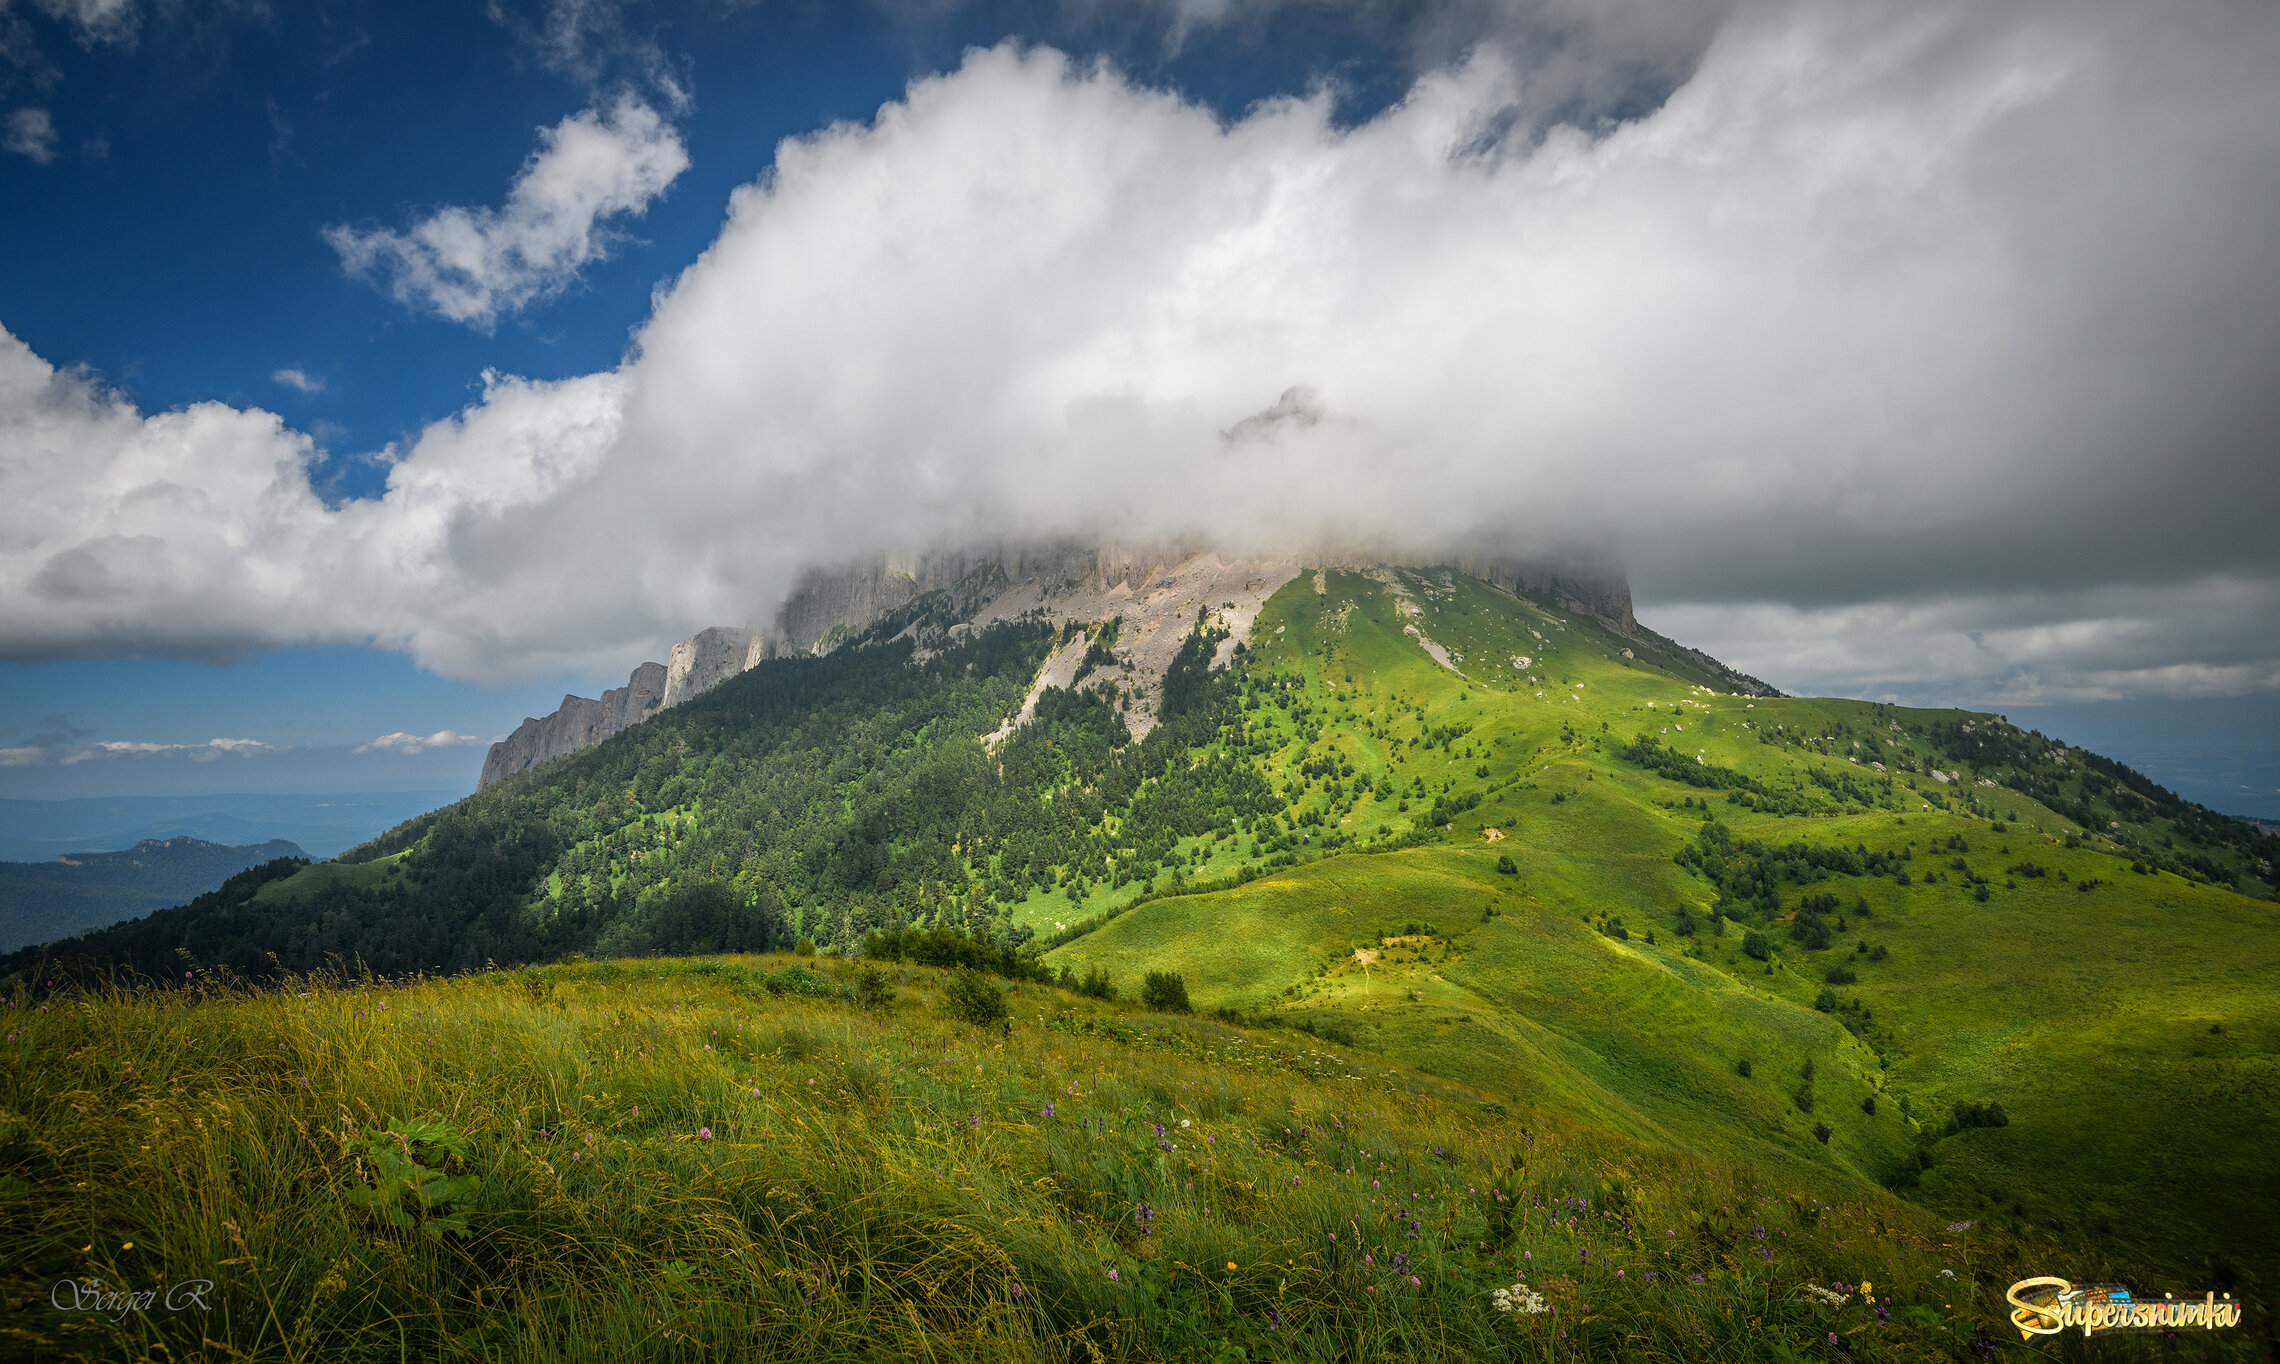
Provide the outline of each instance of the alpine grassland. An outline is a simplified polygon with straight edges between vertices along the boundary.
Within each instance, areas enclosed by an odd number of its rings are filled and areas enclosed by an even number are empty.
[[[510,778],[324,865],[274,861],[187,906],[11,957],[0,1171],[12,1257],[8,1338],[33,1355],[172,1358],[1629,1359],[2259,1358],[2275,1351],[2280,1073],[2280,842],[1999,715],[1782,696],[1670,641],[1443,569],[1304,572],[1271,597],[1239,645],[1207,610],[1164,677],[1152,725],[1117,682],[1117,624],[1023,618],[957,634],[927,597],[825,656],[768,662],[601,744]],[[2031,1275],[2249,1305],[2233,1330],[2021,1338],[2002,1295]],[[211,1279],[209,1313],[61,1311],[48,1302],[59,1281],[140,1289]],[[1047,655],[1082,644],[1098,675],[1074,691],[1034,686]]]
[[[68,991],[15,1006],[4,1080],[10,1351],[23,1357],[301,1359],[1929,1359],[1977,1357],[2003,1327],[1987,1295],[2021,1258],[2054,1250],[1977,1228],[1967,1234],[1879,1189],[1716,1165],[1548,1113],[1508,1111],[1471,1091],[1332,1043],[1102,1002],[1033,981],[1006,985],[1007,1018],[986,1028],[959,1021],[943,971],[788,956],[586,964],[397,982],[296,980],[250,989],[202,972],[180,987]],[[163,1291],[184,1280],[211,1281],[200,1307],[43,1312],[55,1293]]]

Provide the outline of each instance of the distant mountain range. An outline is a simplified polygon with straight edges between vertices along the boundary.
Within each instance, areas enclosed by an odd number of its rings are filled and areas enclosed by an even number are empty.
[[[464,792],[443,789],[399,792],[283,795],[239,793],[206,795],[106,797],[57,800],[0,799],[0,861],[47,862],[62,854],[130,849],[148,840],[163,840],[183,835],[214,844],[237,846],[285,839],[315,859],[329,858],[413,817],[457,800]]]
[[[183,835],[172,838],[145,840],[126,850],[77,853],[42,862],[0,862],[0,951],[46,942],[188,902],[245,869],[286,858],[306,858],[305,850],[290,841],[278,840],[231,847]]]

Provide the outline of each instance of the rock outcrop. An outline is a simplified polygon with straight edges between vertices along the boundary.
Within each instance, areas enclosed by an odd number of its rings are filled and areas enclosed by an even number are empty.
[[[543,718],[527,718],[506,738],[490,747],[479,781],[478,790],[551,758],[587,748],[656,713],[663,707],[668,678],[666,666],[648,661],[633,670],[625,687],[605,691],[599,700],[566,695],[559,709]]]
[[[769,658],[826,653],[930,593],[942,597],[931,616],[979,626],[1027,614],[1092,626],[1120,617],[1113,663],[1099,674],[1129,699],[1129,724],[1142,735],[1152,726],[1163,673],[1201,609],[1215,614],[1231,631],[1220,660],[1244,637],[1263,602],[1306,565],[1349,567],[1444,564],[1509,591],[1548,594],[1629,634],[1637,631],[1627,581],[1619,569],[1583,563],[1483,555],[1421,556],[1340,552],[1225,558],[1203,545],[1179,542],[1140,544],[1020,543],[875,558],[804,574],[764,628],[709,627],[673,647],[667,664],[643,663],[624,688],[608,692],[598,701],[568,696],[554,715],[526,721],[488,754],[480,781],[482,788],[557,756],[591,746],[667,707],[676,705]],[[1037,685],[1065,685],[1078,667],[1091,636],[1080,635],[1051,658]]]

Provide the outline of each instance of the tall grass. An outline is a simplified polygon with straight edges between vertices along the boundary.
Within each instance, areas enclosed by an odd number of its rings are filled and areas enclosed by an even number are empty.
[[[1543,1117],[1498,1115],[1456,1088],[1292,1037],[1120,1010],[1032,984],[1010,990],[1011,1026],[980,1030],[949,1020],[932,971],[893,971],[894,1001],[866,1012],[840,983],[775,958],[592,965],[409,982],[307,981],[259,992],[194,978],[178,989],[104,987],[9,1001],[0,1085],[0,1206],[9,1253],[0,1336],[15,1354],[50,1358],[1223,1360],[1979,1358],[2000,1335],[1999,1295],[2030,1251],[1954,1233],[1882,1194],[1827,1206],[1738,1170],[1705,1167]],[[142,1310],[62,1311],[53,1303],[103,1289],[159,1290]],[[440,1203],[371,1192],[406,1165],[434,1173]],[[1545,1311],[1499,1312],[1492,1291],[1525,1281]],[[203,1305],[166,1310],[167,1286],[211,1279]],[[2131,1358],[2132,1342],[2096,1340],[2100,1358]]]

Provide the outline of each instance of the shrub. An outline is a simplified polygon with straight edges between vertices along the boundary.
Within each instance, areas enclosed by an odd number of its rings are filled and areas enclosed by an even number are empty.
[[[945,1003],[952,1016],[975,1026],[989,1026],[1002,1023],[1008,1018],[1008,1012],[1003,991],[991,980],[970,968],[961,968],[952,975],[945,989]]]
[[[1876,1114],[1877,1106],[1875,1096],[1871,1094],[1864,1097],[1861,1104],[1862,1112],[1866,1115],[1872,1117]]]
[[[1517,875],[1517,867],[1512,858],[1507,854],[1501,854],[1497,860],[1496,869],[1499,874],[1510,875]]]
[[[1183,977],[1179,973],[1151,971],[1144,976],[1141,998],[1144,1007],[1161,1012],[1192,1013]]]
[[[802,936],[797,941],[794,948],[795,955],[802,956],[814,956],[816,952],[816,947],[812,937]]]
[[[1746,1058],[1740,1058],[1735,1063],[1735,1073],[1742,1078],[1749,1078],[1752,1072],[1751,1062]]]
[[[1832,1135],[1832,1129],[1824,1122],[1815,1124],[1814,1133],[1815,1139],[1826,1146]]]
[[[1745,932],[1741,948],[1745,954],[1761,961],[1768,961],[1770,956],[1770,946],[1763,934],[1753,929]]]
[[[1868,956],[1872,962],[1882,962],[1887,958],[1888,954],[1886,946],[1882,944],[1876,944],[1869,949]]]
[[[855,978],[856,999],[860,1006],[866,1009],[884,1008],[893,1002],[895,994],[884,973],[873,967],[866,967]]]
[[[1857,979],[1856,974],[1845,966],[1836,965],[1829,967],[1825,974],[1825,980],[1830,985],[1849,985],[1855,983]]]
[[[1838,1002],[1833,990],[1824,986],[1815,999],[1814,1006],[1816,1010],[1826,1013],[1833,1012],[1837,1008]]]
[[[1794,917],[1789,932],[1791,937],[1810,950],[1828,949],[1832,940],[1831,929],[1816,910],[1809,908],[1801,908]]]
[[[1097,966],[1089,967],[1084,977],[1076,984],[1076,992],[1082,996],[1112,1002],[1117,996],[1117,991],[1106,972]]]
[[[1975,1103],[1971,1102],[1955,1104],[1949,1126],[1950,1133],[1973,1128],[1991,1128],[2007,1126],[2009,1119],[1998,1102]]]

